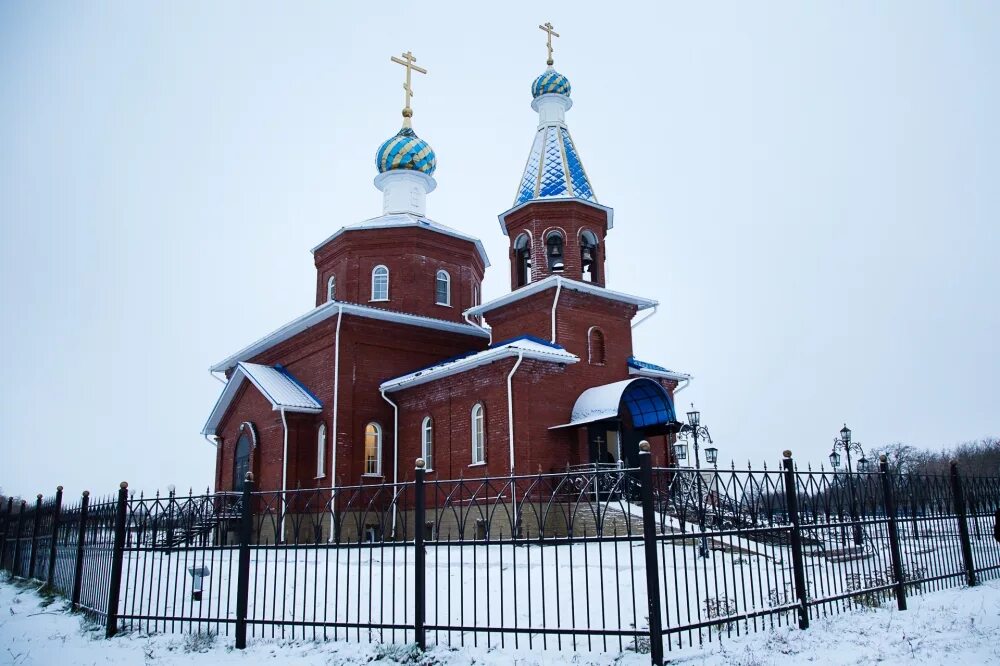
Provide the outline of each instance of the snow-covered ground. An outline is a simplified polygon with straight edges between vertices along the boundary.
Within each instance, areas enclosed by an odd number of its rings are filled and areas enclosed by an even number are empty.
[[[193,635],[162,635],[126,634],[104,641],[103,630],[66,611],[66,602],[37,595],[37,586],[0,582],[0,664],[164,664],[221,664],[292,663],[309,665],[386,663],[516,665],[649,664],[648,655],[634,654],[533,652],[508,650],[434,648],[421,656],[413,647],[332,642],[253,640],[246,651],[233,650],[231,640]],[[892,605],[876,610],[856,611],[814,621],[809,631],[786,627],[666,653],[670,663],[750,666],[770,664],[871,664],[1000,664],[1000,581],[994,579],[974,588],[958,588],[909,598],[910,610],[900,613]]]

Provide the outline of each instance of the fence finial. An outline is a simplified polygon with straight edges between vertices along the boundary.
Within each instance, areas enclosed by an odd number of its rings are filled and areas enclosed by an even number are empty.
[[[37,493],[36,499],[41,500],[43,498],[43,494],[39,493],[38,495]]]
[[[883,453],[879,455],[879,460],[884,463],[887,462],[887,455],[884,453]]]
[[[57,487],[57,491],[63,491],[64,489],[62,485],[58,485]]]
[[[253,474],[251,471],[247,471],[245,475],[245,481],[249,482],[253,482],[254,479]]]
[[[415,465],[416,469],[424,469],[426,465],[425,459],[417,457],[415,461]]]
[[[646,440],[642,440],[639,444],[640,451],[648,453],[651,449],[649,442]]]
[[[128,487],[128,482],[126,481],[122,481],[120,484],[120,488],[123,489],[127,489]]]
[[[790,450],[784,450],[783,453],[784,458],[791,458],[792,456],[792,451]]]
[[[83,497],[89,497],[90,495],[90,491],[88,490],[84,490],[82,494]]]

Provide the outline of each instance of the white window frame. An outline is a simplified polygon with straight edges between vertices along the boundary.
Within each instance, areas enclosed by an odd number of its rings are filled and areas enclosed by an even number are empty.
[[[388,267],[380,264],[374,267],[371,274],[371,301],[374,302],[390,300],[389,295],[389,285],[390,273]],[[384,271],[385,281],[385,289],[384,296],[380,296],[376,290],[376,281],[380,271]]]
[[[471,465],[482,465],[486,463],[486,439],[484,409],[482,403],[476,403],[473,407],[471,413],[471,445],[472,461]]]
[[[365,424],[364,437],[364,472],[363,476],[370,477],[382,477],[382,427],[376,422],[372,421]],[[368,444],[369,428],[374,428],[375,438],[375,457],[373,462],[369,457]],[[374,467],[371,465],[374,461]]]
[[[327,435],[326,423],[321,423],[317,435],[317,457],[316,461],[317,465],[316,475],[315,479],[320,479],[325,477],[326,434]]]
[[[421,427],[421,453],[425,463],[425,470],[428,472],[433,471],[433,420],[429,415],[423,419]]]
[[[445,269],[439,269],[436,274],[435,281],[435,304],[443,306],[451,307],[451,280],[450,275]],[[442,302],[438,297],[438,285],[442,280],[445,285],[445,300]]]
[[[336,300],[336,279],[334,275],[332,275],[328,278],[327,285],[327,300],[328,302]]]

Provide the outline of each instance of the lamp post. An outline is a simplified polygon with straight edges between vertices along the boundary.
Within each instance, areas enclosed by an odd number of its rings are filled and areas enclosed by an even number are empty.
[[[852,432],[845,424],[840,433],[840,437],[834,439],[833,446],[829,459],[832,467],[836,473],[841,464],[841,457],[837,449],[843,450],[846,456],[848,481],[850,496],[850,508],[852,523],[853,540],[856,546],[860,546],[863,541],[863,532],[857,516],[854,481],[851,455],[852,451],[861,455],[857,462],[859,473],[867,472],[869,468],[869,462],[860,443],[852,440]]]
[[[687,441],[693,441],[696,488],[699,502],[698,508],[699,528],[702,533],[700,551],[699,556],[708,558],[708,544],[707,539],[704,535],[705,529],[705,501],[702,485],[703,481],[700,470],[700,456],[699,439],[705,439],[709,444],[713,444],[709,431],[700,421],[700,412],[695,410],[692,402],[692,410],[686,413],[687,423],[681,425],[677,435],[678,440],[674,445],[675,458],[679,466],[680,461],[687,459]],[[715,466],[717,462],[718,449],[712,445],[705,449],[706,462]]]

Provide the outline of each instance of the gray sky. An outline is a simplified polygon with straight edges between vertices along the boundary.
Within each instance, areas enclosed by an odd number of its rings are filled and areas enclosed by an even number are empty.
[[[608,246],[609,287],[661,300],[659,314],[636,331],[636,355],[696,375],[677,407],[696,401],[724,459],[773,463],[787,447],[801,460],[821,461],[844,420],[867,446],[899,441],[933,448],[1000,432],[997,414],[1000,181],[1000,5],[991,2],[653,3],[647,5],[507,2],[494,12],[469,3],[430,7],[431,3],[58,3],[9,1],[0,4],[0,286],[3,395],[0,410],[0,486],[10,492],[110,491],[124,478],[135,488],[208,486],[215,452],[198,434],[221,388],[206,367],[313,306],[314,270],[308,249],[341,226],[380,214],[380,195],[372,185],[375,150],[400,124],[402,70],[388,58],[408,48],[431,73],[414,81],[415,130],[438,152],[438,188],[427,200],[430,217],[482,238],[493,262],[484,289],[487,299],[507,291],[506,243],[495,216],[510,206],[534,132],[529,84],[545,67],[543,21],[556,24],[556,67],[572,80],[575,105],[566,118],[600,201],[616,209]]]

